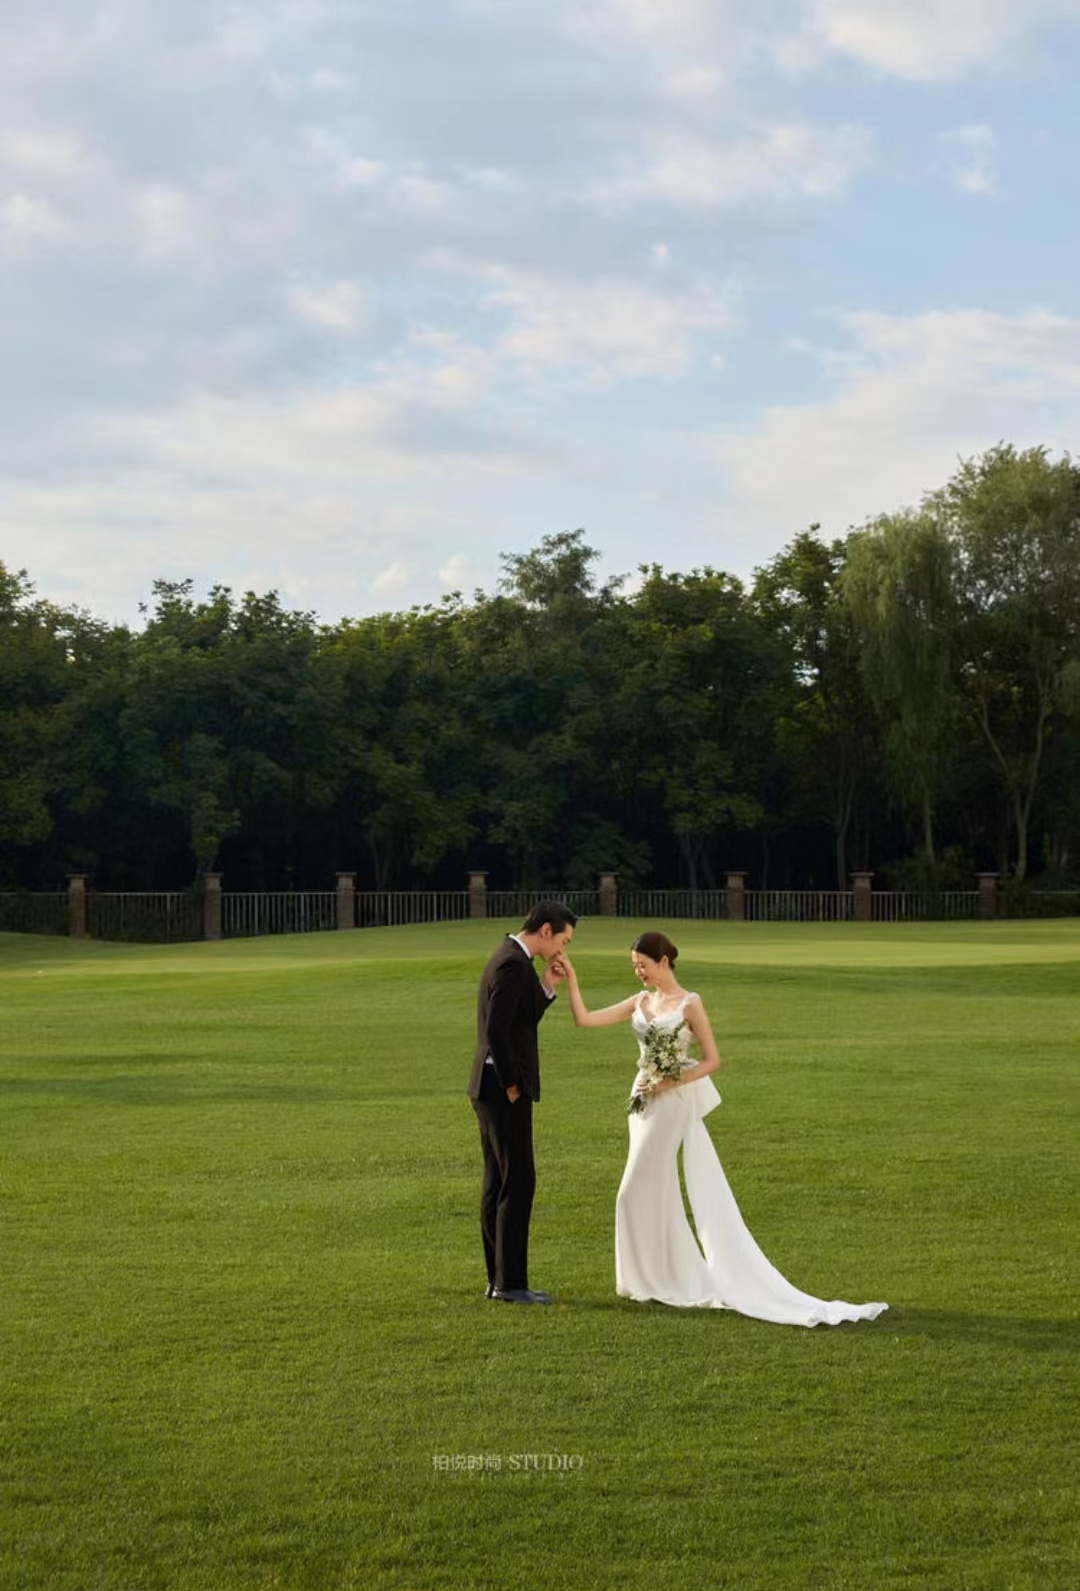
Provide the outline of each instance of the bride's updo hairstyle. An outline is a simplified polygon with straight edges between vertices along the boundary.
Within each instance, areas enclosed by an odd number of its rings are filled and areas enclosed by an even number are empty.
[[[631,947],[632,952],[637,952],[658,963],[666,955],[670,966],[674,968],[678,953],[678,949],[667,936],[658,931],[649,931],[637,936]]]

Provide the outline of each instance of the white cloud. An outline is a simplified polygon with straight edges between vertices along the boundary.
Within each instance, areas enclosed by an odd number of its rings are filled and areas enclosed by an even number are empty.
[[[169,411],[152,416],[124,415],[107,427],[118,443],[126,438],[161,466],[242,486],[262,483],[307,488],[313,480],[339,486],[368,480],[407,481],[428,473],[436,478],[520,473],[525,465],[507,446],[483,435],[425,434],[423,414],[416,410],[416,389],[424,384],[418,369],[381,384],[343,386],[337,389],[300,391],[275,400],[247,395],[240,400],[202,394]]]
[[[104,618],[133,621],[136,599],[149,600],[153,579],[194,577],[199,584],[226,583],[237,589],[279,589],[288,601],[315,607],[326,618],[357,609],[356,594],[371,589],[371,569],[379,569],[388,545],[401,542],[437,521],[431,503],[398,493],[390,503],[309,482],[298,492],[282,491],[278,483],[202,484],[178,473],[141,470],[107,482],[18,489],[0,497],[0,534],[5,544],[33,548],[32,573],[40,588],[61,602],[75,601]]]
[[[671,74],[664,82],[665,91],[676,98],[691,99],[715,95],[725,81],[722,74],[716,67],[702,66],[695,66],[681,69]]]
[[[312,72],[309,79],[310,85],[315,89],[321,92],[332,92],[350,87],[350,78],[332,69],[326,68],[320,68]]]
[[[851,58],[882,74],[926,82],[948,81],[1003,57],[1024,35],[1058,19],[1080,16],[1080,0],[955,0],[812,0],[802,33],[787,43],[787,59],[802,64],[812,64],[816,46]]]
[[[464,179],[472,187],[497,195],[505,195],[521,191],[522,182],[519,176],[513,172],[497,166],[483,166],[470,168],[464,172]]]
[[[622,579],[619,589],[622,596],[626,598],[631,598],[638,595],[643,589],[648,577],[646,570],[640,567],[633,572],[627,575]]]
[[[504,314],[509,324],[488,351],[466,345],[452,334],[429,328],[413,328],[412,341],[445,353],[448,376],[463,369],[474,383],[492,386],[500,379],[518,379],[522,366],[527,372],[573,370],[602,382],[653,377],[668,379],[688,374],[701,344],[740,326],[741,286],[734,280],[719,282],[705,279],[689,282],[664,274],[658,285],[619,275],[568,278],[515,268],[499,261],[471,259],[445,248],[425,255],[426,268],[460,281],[486,283],[485,306]],[[654,265],[667,266],[670,256],[667,244],[653,244],[648,257]]]
[[[371,582],[371,591],[381,597],[399,594],[408,587],[411,573],[409,566],[401,560],[395,560],[385,567]]]
[[[443,587],[448,590],[465,590],[476,585],[479,578],[475,570],[471,559],[466,553],[458,551],[452,554],[438,570],[438,578]]]
[[[382,182],[387,172],[387,166],[382,162],[364,157],[354,156],[342,162],[340,169],[340,175],[344,185],[365,188],[373,187]]]
[[[23,170],[49,175],[67,175],[79,170],[85,159],[77,141],[59,130],[14,132],[0,135],[0,164]]]
[[[0,228],[22,237],[47,239],[59,237],[67,231],[67,225],[50,204],[18,191],[0,202]]]
[[[585,4],[575,3],[566,7],[566,24],[572,29],[602,32],[606,30],[624,31],[650,39],[663,35],[696,32],[707,14],[707,0],[588,0]]]
[[[840,195],[873,158],[874,140],[867,128],[851,125],[825,129],[805,122],[777,123],[729,140],[688,136],[665,138],[659,150],[638,167],[625,167],[621,175],[595,195],[600,202],[620,204],[659,200],[687,210],[714,210],[761,202],[785,205],[795,201],[832,199]]]
[[[423,166],[416,164],[397,176],[390,189],[391,197],[400,208],[425,215],[429,215],[442,212],[450,207],[454,198],[454,189],[451,183],[432,177]]]
[[[1063,435],[1076,418],[1066,366],[1072,330],[1024,323],[865,317],[850,322],[822,363],[828,398],[816,406],[789,399],[782,331],[805,333],[835,297],[915,308],[951,292],[958,259],[937,260],[926,233],[940,197],[910,182],[899,200],[918,273],[856,211],[865,193],[879,218],[916,153],[970,193],[988,193],[1001,149],[1043,160],[1021,259],[1002,234],[985,282],[998,307],[1024,306],[1024,269],[1056,282],[1045,209],[1069,181],[1060,127],[1069,60],[1006,91],[916,96],[865,76],[933,80],[1012,63],[1051,20],[1080,13],[1074,0],[593,0],[452,0],[416,23],[416,5],[348,6],[332,0],[59,4],[0,23],[0,489],[21,560],[58,584],[76,567],[94,604],[143,573],[269,574],[284,587],[332,575],[308,562],[323,545],[364,594],[391,559],[411,568],[410,601],[473,555],[486,570],[495,558],[484,542],[586,521],[601,546],[664,523],[666,558],[710,557],[692,538],[716,523],[716,480],[696,428],[735,415],[719,447],[751,517],[798,509],[856,518],[947,473],[955,452],[1007,433]],[[774,53],[830,71],[820,84],[776,77]],[[401,503],[404,527],[367,541],[369,519],[384,526]],[[1008,206],[985,206],[982,223],[1006,228]],[[806,354],[794,390],[806,393]],[[842,256],[842,286],[827,265]]]
[[[992,129],[983,123],[960,127],[940,135],[939,140],[944,146],[949,157],[950,176],[955,186],[962,191],[986,197],[996,194],[996,175],[994,161],[996,142]]]
[[[356,282],[344,280],[320,288],[296,289],[292,294],[292,301],[301,315],[316,324],[331,330],[354,333],[363,329],[370,320],[366,293]]]
[[[472,346],[456,333],[438,327],[416,324],[410,328],[405,342],[392,359],[378,366],[379,388],[384,397],[404,406],[418,401],[445,412],[466,411],[476,407],[496,374],[495,361],[486,350]]]
[[[652,53],[654,66],[663,65],[662,85],[669,94],[692,97],[710,92],[755,55],[771,57],[783,69],[797,76],[819,68],[838,55],[882,75],[923,82],[945,82],[998,63],[1050,25],[1080,17],[1080,0],[921,0],[747,0],[580,0],[552,10],[572,36]]]
[[[214,40],[217,47],[223,54],[243,60],[255,60],[267,54],[270,41],[267,29],[255,19],[236,16],[219,24],[215,29]]]
[[[453,181],[434,174],[430,165],[417,161],[395,167],[385,162],[362,156],[339,157],[331,144],[320,147],[318,139],[308,144],[317,155],[330,155],[339,181],[344,188],[375,192],[395,211],[406,216],[437,219],[451,207],[458,194],[462,180],[468,181],[471,174],[476,187],[505,189],[511,185],[507,178],[493,180],[493,168],[481,168],[474,174],[458,173]]]
[[[154,184],[137,191],[133,196],[132,203],[136,221],[147,252],[154,256],[168,255],[193,248],[196,242],[193,206],[188,198],[175,187],[165,184]]]
[[[730,332],[736,324],[735,289],[703,284],[665,294],[620,277],[568,283],[507,271],[505,283],[489,295],[489,303],[510,311],[511,325],[495,346],[499,356],[533,368],[575,367],[598,379],[682,376],[690,369],[698,339]]]
[[[1080,321],[1036,311],[1013,317],[975,309],[910,316],[859,314],[845,320],[852,342],[838,357],[832,352],[820,356],[839,389],[820,404],[773,405],[755,429],[712,437],[708,449],[724,466],[734,491],[733,514],[783,540],[815,520],[835,535],[873,515],[913,503],[950,476],[959,457],[972,456],[1006,438],[1019,444],[1069,448],[1080,428]]]
[[[459,184],[435,174],[431,163],[415,160],[396,165],[364,155],[347,153],[340,137],[324,128],[307,128],[305,141],[309,152],[316,162],[329,167],[341,188],[375,192],[399,212],[436,217],[452,203]],[[491,185],[492,168],[477,168],[477,186]]]

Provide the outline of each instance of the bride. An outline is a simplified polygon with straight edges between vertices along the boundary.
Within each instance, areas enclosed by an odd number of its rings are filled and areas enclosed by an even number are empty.
[[[644,990],[614,1005],[590,1013],[583,1001],[576,974],[566,954],[561,955],[572,1014],[577,1027],[598,1027],[629,1020],[639,1041],[639,1069],[632,1094],[643,1097],[644,1108],[629,1115],[629,1153],[616,1204],[616,1290],[620,1296],[684,1307],[726,1308],[769,1322],[810,1326],[876,1318],[888,1305],[824,1301],[796,1289],[768,1262],[744,1223],[702,1118],[721,1102],[710,1076],[721,1064],[702,999],[679,986],[674,970],[678,950],[662,932],[647,932],[635,939],[630,959]],[[673,1034],[681,1052],[679,1077],[653,1082],[645,1068],[649,1031]],[[676,1157],[681,1144],[685,1181],[700,1247],[684,1211]],[[702,1058],[695,1063],[688,1051],[695,1039]]]

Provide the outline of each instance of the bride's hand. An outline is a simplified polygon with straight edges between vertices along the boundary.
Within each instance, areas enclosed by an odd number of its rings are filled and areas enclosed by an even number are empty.
[[[552,966],[558,969],[562,976],[566,977],[570,981],[576,981],[576,974],[572,964],[564,951],[560,951],[558,955],[553,961]]]

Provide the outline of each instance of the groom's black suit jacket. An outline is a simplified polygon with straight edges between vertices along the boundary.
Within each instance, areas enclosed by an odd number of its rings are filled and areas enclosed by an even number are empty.
[[[516,1085],[524,1095],[536,1102],[540,1097],[537,1026],[551,1001],[534,970],[530,957],[512,937],[508,936],[486,964],[479,987],[477,1022],[477,1045],[467,1091],[470,1098],[479,1099],[487,1055],[492,1055],[497,1084],[504,1090]]]

